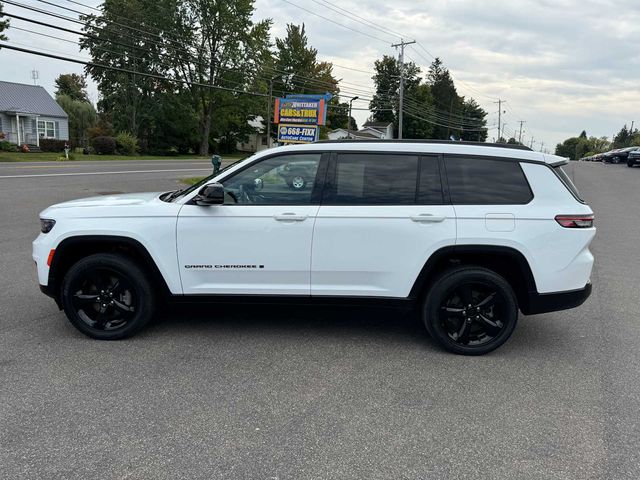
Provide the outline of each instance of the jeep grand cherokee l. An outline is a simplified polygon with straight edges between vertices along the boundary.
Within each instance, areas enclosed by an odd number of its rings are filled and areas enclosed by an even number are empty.
[[[341,141],[275,148],[260,152],[221,173],[184,190],[88,198],[55,205],[40,213],[42,232],[32,245],[40,286],[65,312],[72,324],[83,333],[96,339],[119,339],[132,335],[151,320],[159,303],[193,300],[322,303],[361,303],[419,307],[422,320],[434,340],[451,352],[473,355],[486,353],[506,342],[516,326],[519,311],[527,315],[577,307],[590,295],[593,258],[589,246],[595,234],[593,213],[562,168],[567,160],[525,149],[457,142]],[[306,189],[292,189],[280,173],[285,166],[300,162],[313,174]]]

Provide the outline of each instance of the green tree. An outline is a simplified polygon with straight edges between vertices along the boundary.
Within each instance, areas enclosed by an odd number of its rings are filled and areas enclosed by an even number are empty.
[[[635,145],[636,137],[639,131],[635,128],[632,132],[625,124],[622,128],[616,135],[613,140],[612,145],[613,149],[619,148],[623,148]]]
[[[248,127],[244,124],[260,106],[256,98],[224,90],[232,88],[237,91],[248,91],[256,82],[256,77],[261,71],[261,67],[269,53],[269,36],[270,20],[253,22],[254,0],[238,0],[231,2],[224,0],[187,0],[176,4],[175,25],[174,32],[183,44],[189,45],[191,54],[178,57],[174,73],[178,79],[186,82],[192,105],[198,116],[200,140],[198,150],[201,155],[207,155],[213,139],[218,145],[223,141],[229,143],[230,136],[234,136],[238,131],[229,130],[233,125],[243,131]],[[194,83],[209,85],[213,88],[199,87]]]
[[[86,79],[84,76],[73,73],[71,74],[60,74],[55,81],[56,88],[55,95],[63,95],[69,97],[70,99],[85,102],[89,102],[88,96],[86,90],[87,86]]]
[[[317,56],[317,50],[309,45],[304,25],[287,24],[287,35],[283,38],[276,38],[275,43],[276,47],[274,73],[274,84],[277,91],[283,94],[295,93],[299,94],[330,93],[336,96],[339,91],[338,82],[334,77],[332,72],[333,66],[330,62],[318,61]]]
[[[434,107],[440,114],[440,125],[435,125],[433,134],[435,139],[449,139],[451,134],[461,137],[461,129],[456,127],[464,125],[460,122],[463,111],[463,100],[459,97],[452,78],[448,70],[439,58],[436,58],[430,66],[427,76],[427,84],[431,87],[431,91],[434,101]]]
[[[69,137],[71,145],[84,147],[89,145],[89,129],[95,127],[97,118],[95,109],[91,103],[84,101],[75,99],[68,95],[63,94],[59,94],[55,97],[57,102],[68,115],[69,125]]]
[[[577,137],[571,137],[556,146],[555,154],[563,157],[567,157],[573,160],[577,160],[586,156],[589,156],[607,151],[611,148],[611,144],[606,137],[588,137],[586,131],[584,131]]]
[[[82,16],[86,24],[84,28],[91,36],[81,38],[81,48],[88,50],[95,63],[167,77],[176,66],[177,48],[173,43],[172,29],[174,25],[175,5],[172,0],[105,0],[100,14]],[[143,150],[147,149],[155,120],[153,116],[157,100],[162,93],[177,90],[173,83],[138,75],[88,66],[86,70],[97,83],[101,96],[98,106],[102,123],[109,126],[108,130],[129,132],[139,138]],[[126,25],[135,25],[136,31]],[[121,18],[128,18],[124,23]]]
[[[9,21],[7,20],[2,20],[3,16],[3,4],[0,4],[0,40],[5,41],[3,40],[7,40],[7,38],[2,32],[8,28],[9,26]]]
[[[486,121],[487,113],[472,97],[467,100],[463,100],[462,105],[462,114],[461,121],[462,128],[460,132],[460,140],[471,141],[485,142],[488,136],[488,131],[486,127]]]
[[[428,85],[421,82],[420,69],[413,63],[405,63],[404,70],[403,138],[431,138],[433,130],[432,114],[433,106],[432,92]],[[399,116],[400,61],[394,57],[385,55],[382,59],[375,61],[375,74],[372,78],[375,86],[375,92],[369,105],[373,120],[380,122],[390,122],[394,124],[394,135],[398,135]]]

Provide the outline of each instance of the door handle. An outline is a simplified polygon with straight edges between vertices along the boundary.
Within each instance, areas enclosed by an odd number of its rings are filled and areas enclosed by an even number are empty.
[[[410,219],[415,222],[424,223],[438,223],[443,221],[447,218],[444,216],[435,216],[431,214],[419,214],[421,215],[410,216]]]
[[[278,215],[274,215],[274,219],[277,221],[294,222],[300,222],[306,220],[308,217],[308,215],[296,215],[295,213],[291,213],[287,212],[287,213],[280,214]]]

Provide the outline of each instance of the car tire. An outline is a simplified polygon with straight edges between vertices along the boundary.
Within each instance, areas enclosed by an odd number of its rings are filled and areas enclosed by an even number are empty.
[[[635,165],[635,162],[633,161],[627,161],[627,165],[630,169],[631,168]]]
[[[303,190],[306,186],[306,181],[303,176],[296,175],[291,178],[290,183],[290,187],[294,190]]]
[[[432,283],[423,303],[422,316],[426,328],[432,338],[448,351],[463,355],[483,355],[496,349],[506,342],[515,329],[518,318],[518,309],[516,297],[511,286],[503,277],[492,271],[481,267],[459,267],[445,272]]]
[[[619,157],[614,157],[611,162],[611,163],[615,164],[619,164],[620,162],[620,161]]]
[[[94,254],[79,261],[70,268],[63,280],[61,298],[64,310],[69,320],[79,331],[92,338],[103,340],[115,340],[127,338],[141,330],[153,317],[155,304],[154,290],[147,276],[136,263],[124,256],[115,254]]]

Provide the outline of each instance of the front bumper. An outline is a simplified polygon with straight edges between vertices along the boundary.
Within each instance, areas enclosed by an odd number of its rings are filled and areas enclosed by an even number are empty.
[[[581,289],[563,292],[539,294],[538,292],[528,294],[528,300],[526,305],[521,305],[521,311],[526,315],[531,315],[551,312],[575,308],[583,304],[591,294],[592,286],[591,282],[588,282],[585,287]]]

